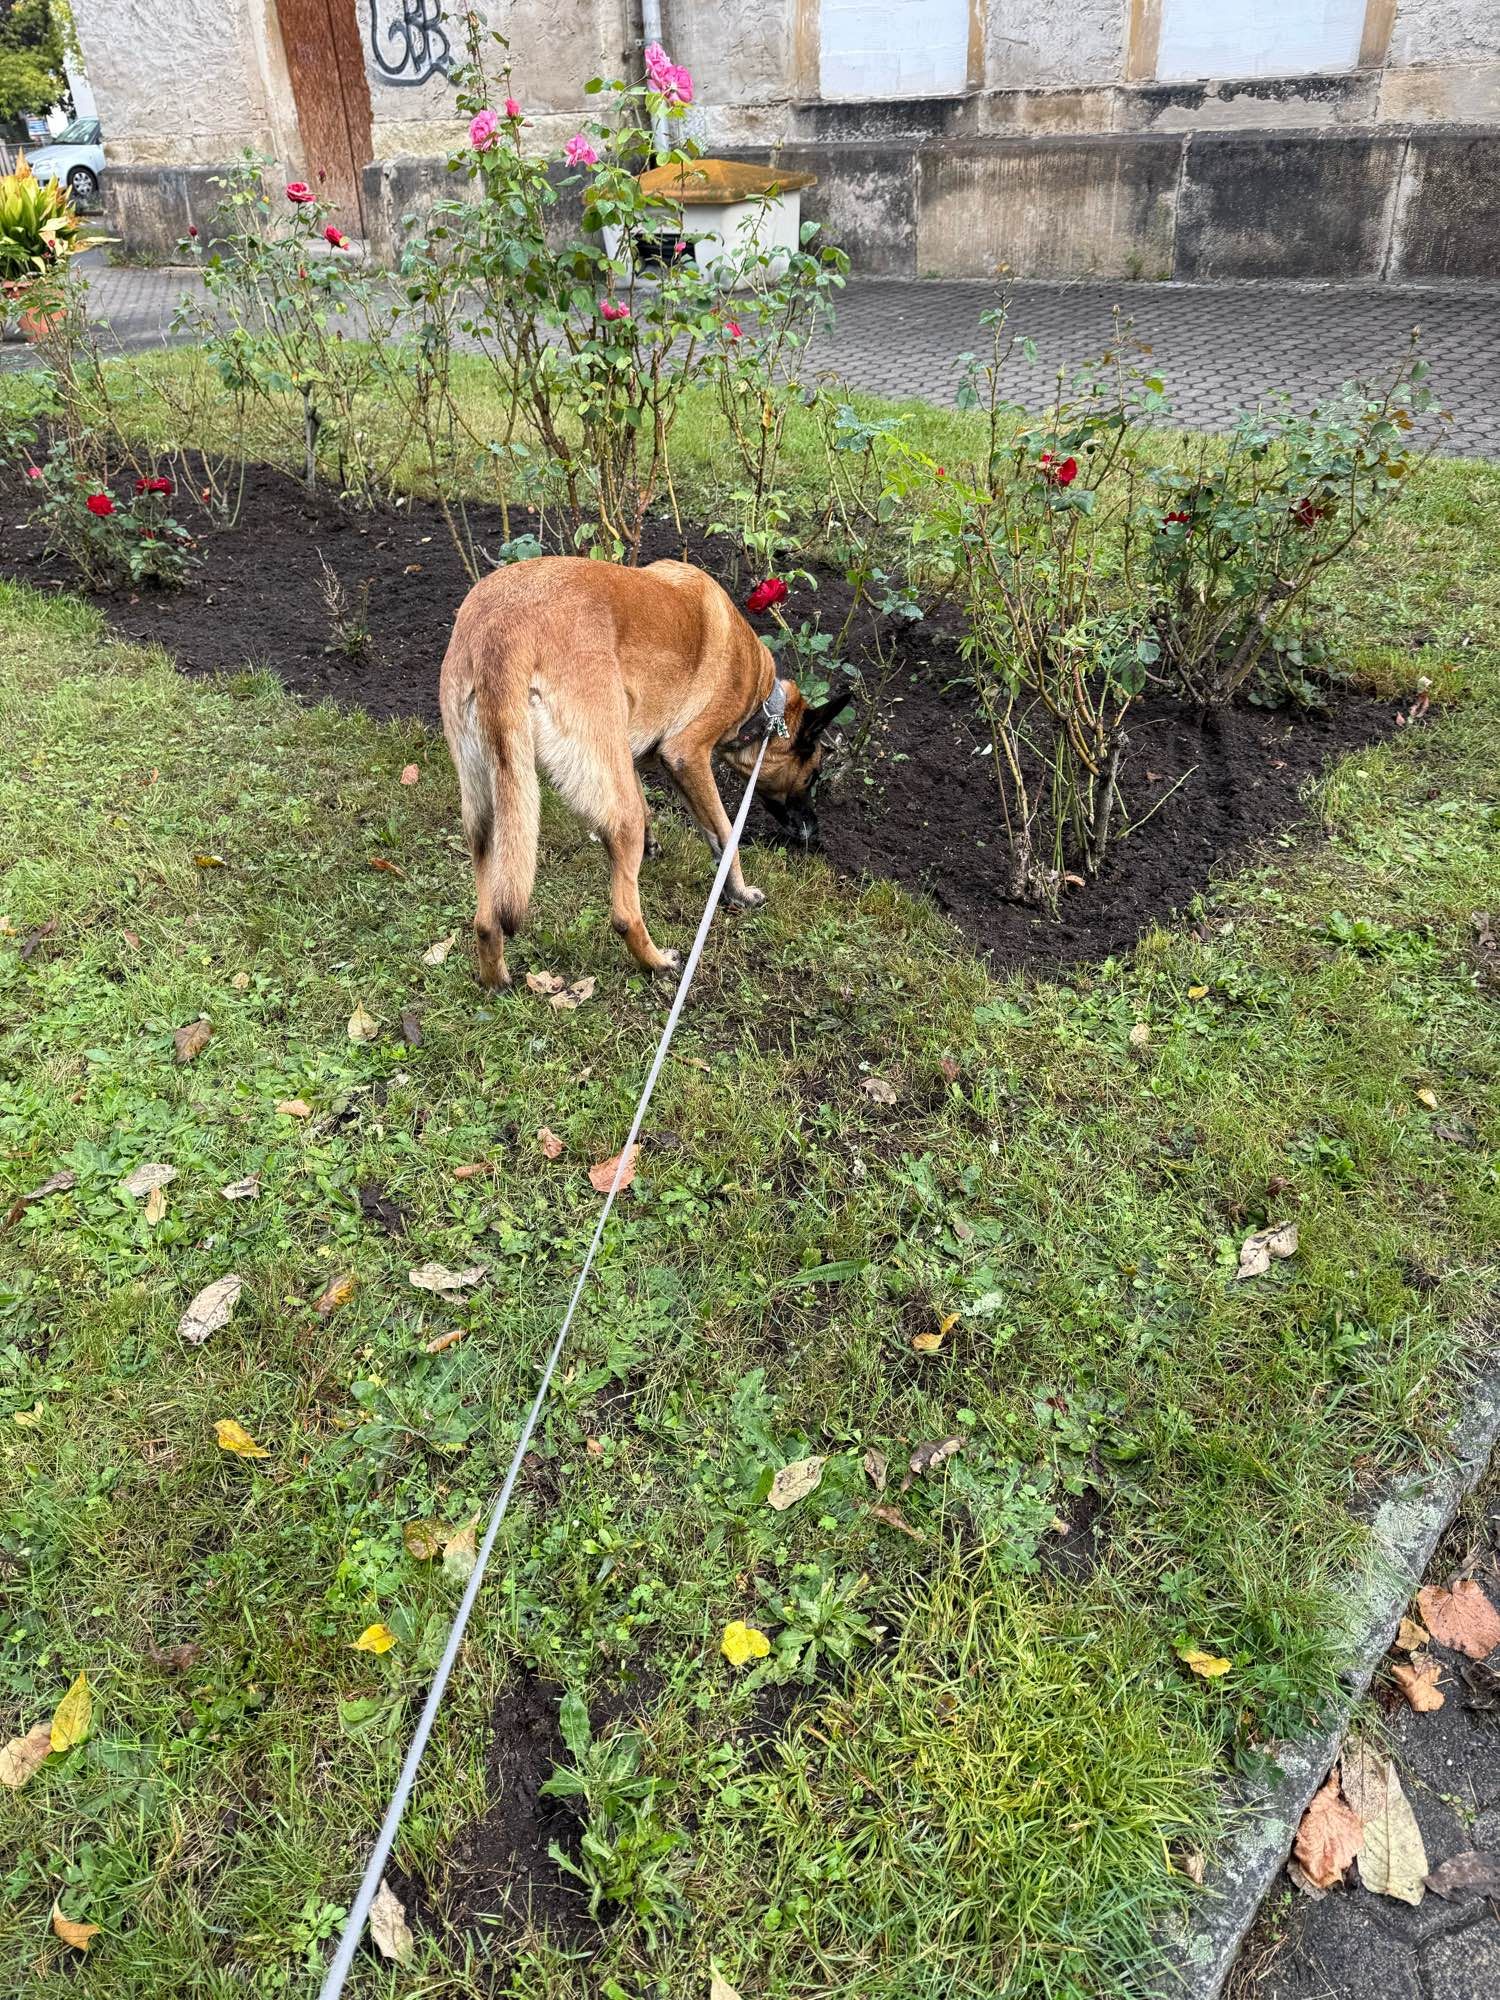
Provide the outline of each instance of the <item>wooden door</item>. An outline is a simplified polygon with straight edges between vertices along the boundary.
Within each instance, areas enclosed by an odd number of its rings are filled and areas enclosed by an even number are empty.
[[[336,221],[350,234],[364,234],[361,171],[371,158],[371,103],[354,0],[278,0],[278,15],[301,134],[307,178],[319,193],[334,203]]]

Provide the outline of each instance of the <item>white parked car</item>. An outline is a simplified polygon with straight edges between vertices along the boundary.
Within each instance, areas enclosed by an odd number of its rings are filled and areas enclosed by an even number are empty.
[[[28,163],[39,181],[61,180],[65,182],[75,202],[80,206],[91,207],[98,203],[104,164],[104,153],[100,121],[96,118],[79,118],[43,146],[25,150]]]

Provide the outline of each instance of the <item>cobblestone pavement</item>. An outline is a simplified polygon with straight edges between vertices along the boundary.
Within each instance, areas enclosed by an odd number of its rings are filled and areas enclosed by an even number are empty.
[[[1220,429],[1267,390],[1285,388],[1302,402],[1328,392],[1352,375],[1379,373],[1401,358],[1412,326],[1421,325],[1436,388],[1454,417],[1444,447],[1453,452],[1500,459],[1500,287],[1240,286],[1027,282],[1011,286],[1012,327],[1037,342],[1037,363],[1013,357],[1004,386],[1018,400],[1033,404],[1046,397],[1056,367],[1076,365],[1111,339],[1113,309],[1119,305],[1165,377],[1177,419],[1189,428]],[[956,385],[955,356],[984,345],[978,317],[995,300],[992,288],[977,284],[856,278],[839,300],[836,330],[816,348],[816,359],[859,388],[893,396],[950,401]],[[189,273],[104,265],[92,273],[93,296],[123,348],[152,346],[163,337]],[[0,367],[26,365],[24,348],[0,347]]]
[[[1415,1908],[1347,1885],[1315,1902],[1289,1886],[1284,1876],[1246,1941],[1227,1990],[1227,2000],[1495,2000],[1500,1993],[1500,1903],[1474,1897],[1448,1902],[1429,1892]],[[1387,1710],[1383,1699],[1366,1731],[1393,1758],[1421,1829],[1430,1869],[1465,1851],[1500,1853],[1500,1715],[1470,1710],[1454,1653],[1433,1647],[1442,1664],[1443,1709],[1416,1715],[1400,1700]],[[1487,1499],[1449,1532],[1427,1579],[1444,1585],[1467,1564],[1491,1598],[1500,1603],[1500,1471],[1499,1464],[1489,1477]]]

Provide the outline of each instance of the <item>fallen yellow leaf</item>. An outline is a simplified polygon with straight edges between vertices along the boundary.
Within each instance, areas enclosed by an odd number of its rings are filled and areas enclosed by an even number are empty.
[[[276,1102],[275,1108],[279,1115],[300,1119],[305,1119],[311,1115],[310,1106],[301,1098],[292,1098]]]
[[[1179,1651],[1179,1657],[1195,1674],[1207,1679],[1222,1677],[1231,1671],[1231,1661],[1221,1656],[1215,1656],[1195,1647]]]
[[[1418,1101],[1426,1108],[1433,1111],[1438,1109],[1438,1098],[1432,1089],[1426,1087],[1417,1090],[1415,1094]]]
[[[239,1456],[249,1458],[268,1458],[270,1454],[267,1449],[257,1444],[247,1431],[234,1419],[222,1419],[216,1421],[214,1428],[219,1445],[225,1450]]]
[[[156,1227],[165,1217],[167,1210],[167,1197],[164,1187],[158,1185],[149,1189],[144,1208],[144,1218],[148,1227]]]
[[[54,1902],[51,1915],[51,1929],[67,1945],[82,1952],[87,1952],[92,1941],[100,1932],[100,1925],[71,1920],[62,1915],[58,1904]]]
[[[314,1311],[321,1317],[326,1318],[354,1296],[357,1282],[353,1274],[344,1274],[333,1279],[314,1304]]]
[[[90,1730],[92,1714],[92,1695],[85,1673],[80,1671],[51,1719],[49,1735],[50,1747],[54,1753],[61,1753],[86,1740]]]
[[[1205,985],[1194,985],[1187,988],[1187,997],[1194,1002],[1208,996],[1209,988]]]
[[[378,1655],[386,1653],[396,1645],[396,1636],[385,1624],[376,1622],[368,1626],[353,1643],[353,1649]]]
[[[734,1667],[744,1667],[750,1660],[767,1656],[771,1650],[770,1641],[764,1632],[742,1621],[734,1621],[725,1626],[721,1641],[721,1651]]]

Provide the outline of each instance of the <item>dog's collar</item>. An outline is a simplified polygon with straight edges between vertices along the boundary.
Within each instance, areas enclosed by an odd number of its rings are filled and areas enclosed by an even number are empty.
[[[785,737],[789,734],[785,718],[787,703],[787,685],[779,675],[779,670],[773,669],[773,683],[766,700],[756,708],[730,741],[736,746],[759,742],[764,737],[776,736]]]

